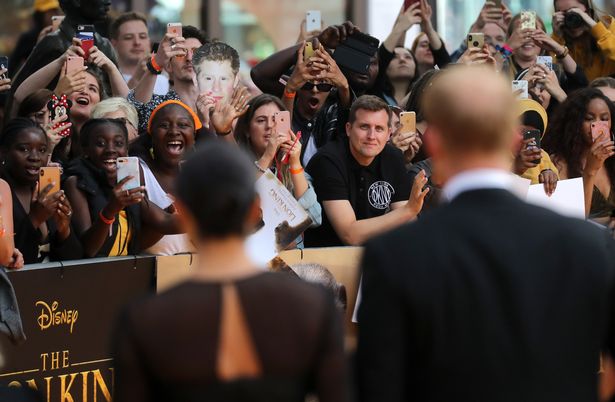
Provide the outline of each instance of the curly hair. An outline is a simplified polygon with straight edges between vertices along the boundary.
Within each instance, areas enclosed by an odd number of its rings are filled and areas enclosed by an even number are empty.
[[[589,103],[595,99],[602,99],[609,108],[612,120],[615,115],[615,105],[596,88],[584,88],[573,93],[559,107],[552,122],[549,126],[543,141],[543,148],[557,159],[566,163],[569,178],[582,177],[582,157],[591,146],[591,141],[581,131]],[[604,164],[611,182],[615,185],[615,158],[608,158]],[[615,127],[611,125],[611,137]]]

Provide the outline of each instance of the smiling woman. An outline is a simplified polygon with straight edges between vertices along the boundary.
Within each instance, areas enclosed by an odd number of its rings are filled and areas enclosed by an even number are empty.
[[[3,178],[11,185],[13,201],[13,217],[15,236],[15,245],[23,254],[26,265],[47,260],[64,260],[82,258],[82,249],[79,241],[71,229],[72,207],[63,191],[51,190],[61,183],[53,183],[41,189],[38,185],[40,169],[46,165],[48,153],[47,149],[48,143],[47,136],[37,123],[25,118],[16,118],[8,123],[0,138],[0,146],[3,156]]]
[[[180,165],[194,148],[196,130],[201,126],[200,122],[188,106],[178,101],[168,101],[163,103],[152,112],[148,125],[148,135],[144,135],[139,138],[132,148],[132,153],[140,158],[146,192],[148,200],[169,213],[175,213],[174,202],[174,185],[179,173]],[[195,251],[194,247],[185,234],[166,235],[161,238],[160,234],[151,232],[143,235],[142,246],[147,253],[158,255],[171,255]]]

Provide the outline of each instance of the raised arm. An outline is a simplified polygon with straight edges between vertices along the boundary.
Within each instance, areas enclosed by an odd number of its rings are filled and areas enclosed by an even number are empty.
[[[96,256],[109,236],[110,227],[113,223],[117,214],[127,206],[140,202],[143,198],[144,187],[140,187],[132,190],[123,190],[122,187],[131,177],[127,177],[114,188],[112,195],[106,206],[99,211],[99,216],[92,217],[90,214],[87,199],[85,195],[77,186],[77,177],[73,176],[67,179],[65,183],[65,192],[73,208],[74,215],[72,221],[75,229],[82,242],[85,257],[92,257]]]
[[[172,57],[185,55],[186,51],[185,44],[185,39],[172,34],[166,33],[159,46],[158,51],[153,58],[157,67],[164,68],[168,65]],[[157,78],[157,74],[154,74],[148,71],[138,83],[134,90],[134,98],[137,102],[146,103],[151,100]]]
[[[408,202],[400,202],[391,205],[392,211],[384,215],[373,218],[358,220],[350,203],[348,200],[343,200],[323,201],[323,207],[328,218],[340,239],[347,245],[357,246],[378,235],[382,234],[416,218],[422,207],[424,199],[430,189],[422,189],[428,181],[423,171],[417,175]]]

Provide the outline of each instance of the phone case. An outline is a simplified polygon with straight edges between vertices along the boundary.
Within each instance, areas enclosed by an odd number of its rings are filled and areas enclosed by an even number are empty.
[[[522,91],[518,94],[519,99],[528,99],[529,97],[528,86],[528,82],[525,80],[515,80],[517,81],[512,81],[512,88],[513,92],[515,92],[520,90]]]
[[[84,24],[82,25],[78,25],[77,28],[77,32],[80,34],[90,34],[92,37],[95,30],[95,29],[94,25],[88,24]]]
[[[94,40],[93,38],[90,38],[86,39],[82,39],[81,42],[81,47],[84,51],[84,59],[87,60],[89,59],[90,50],[94,45]]]
[[[306,61],[311,57],[313,56],[314,52],[313,43],[311,42],[306,42],[304,50],[304,60],[306,60]]]
[[[8,64],[9,60],[7,56],[0,56],[0,69],[8,69]],[[8,77],[8,72],[4,72],[6,73],[0,75],[0,79],[7,79]]]
[[[322,26],[321,25],[321,12],[318,10],[310,10],[312,11],[307,11],[306,16],[306,32],[311,32],[317,30],[321,30]]]
[[[537,59],[536,63],[544,65],[551,71],[553,70],[553,61],[551,56],[538,56]]]
[[[409,7],[414,4],[420,2],[420,0],[404,0],[404,11],[408,10]]]
[[[118,157],[116,162],[117,164],[117,181],[118,183],[128,176],[132,177],[129,181],[124,184],[123,189],[126,190],[130,190],[135,188],[140,187],[140,176],[139,161],[137,157]]]
[[[467,39],[467,47],[470,48],[477,48],[482,49],[484,46],[485,42],[485,38],[483,33],[469,33]]]
[[[404,133],[415,132],[416,130],[416,113],[414,112],[401,112],[400,115],[401,132]]]
[[[604,133],[608,133],[610,138],[609,128],[607,123],[600,121],[602,122],[597,122],[591,123],[591,127],[592,139],[594,142]]]
[[[532,30],[536,29],[536,13],[533,11],[525,11],[521,12],[521,29],[532,29]]]
[[[540,130],[533,129],[531,130],[525,130],[523,134],[524,140],[532,139],[531,140],[531,142],[527,144],[526,149],[532,148],[536,148],[540,149],[541,147],[541,140],[542,134]],[[536,164],[540,164],[540,159],[532,161]]]
[[[287,111],[274,112],[274,117],[276,132],[278,133],[282,133],[286,134],[290,129],[291,127],[290,118],[290,113]]]
[[[167,26],[167,33],[170,34],[180,37],[181,37],[183,33],[182,28],[182,23],[168,23]]]
[[[39,196],[42,192],[48,185],[53,183],[53,188],[46,194],[50,195],[60,191],[60,168],[52,166],[53,167],[41,167],[39,173]]]
[[[83,58],[79,56],[69,56],[67,57],[66,66],[66,72],[67,74],[79,69],[83,67],[84,65],[84,58]]]
[[[371,62],[371,58],[376,54],[379,44],[379,40],[369,35],[359,32],[355,32],[339,45],[335,51],[333,57],[337,64],[340,66],[360,74],[367,74]]]

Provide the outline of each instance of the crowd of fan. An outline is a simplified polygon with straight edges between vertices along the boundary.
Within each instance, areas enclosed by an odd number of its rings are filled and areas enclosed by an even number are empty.
[[[512,172],[544,185],[546,193],[554,193],[558,180],[583,177],[587,217],[610,226],[615,208],[615,146],[611,126],[615,93],[615,25],[610,17],[593,8],[589,0],[554,0],[553,32],[546,32],[544,21],[537,17],[535,30],[527,27],[524,15],[513,15],[506,5],[487,1],[468,32],[484,34],[484,47],[468,47],[465,38],[459,48],[450,53],[432,24],[432,8],[425,0],[401,9],[388,37],[381,43],[363,75],[336,64],[334,50],[361,29],[349,22],[302,34],[296,44],[261,61],[250,72],[251,79],[239,76],[240,56],[229,44],[208,38],[202,29],[184,25],[179,33],[166,33],[153,54],[146,17],[133,11],[121,15],[110,24],[108,39],[96,32],[93,47],[86,50],[76,31],[77,24],[95,24],[107,12],[102,2],[35,1],[40,27],[23,35],[10,59],[7,78],[0,81],[0,92],[5,93],[4,122],[0,142],[2,163],[0,187],[1,207],[0,264],[11,267],[46,261],[139,254],[170,255],[194,251],[179,221],[174,202],[175,183],[181,164],[193,148],[206,141],[229,141],[246,150],[255,162],[255,175],[271,169],[313,220],[297,247],[356,245],[414,219],[439,202],[441,184],[429,161],[429,129],[420,107],[423,95],[441,70],[459,64],[487,64],[511,80],[528,82],[528,99],[519,99],[519,144],[510,154]],[[126,179],[117,182],[117,158],[138,156],[142,186],[125,191]],[[40,169],[46,166],[61,167],[61,186],[39,184]],[[277,130],[274,115],[282,110],[291,112],[291,130]],[[403,131],[399,113],[416,112],[416,130]],[[542,147],[533,146],[522,136],[523,130],[539,130]],[[411,48],[404,47],[406,33],[416,24],[422,29]],[[66,17],[56,31],[49,27],[50,16],[60,14],[60,5]],[[592,123],[603,121],[610,129],[593,139]],[[86,65],[68,69],[71,58],[84,57]],[[538,62],[539,56],[552,56],[552,67]],[[304,57],[306,43],[315,50],[311,56]]]

